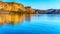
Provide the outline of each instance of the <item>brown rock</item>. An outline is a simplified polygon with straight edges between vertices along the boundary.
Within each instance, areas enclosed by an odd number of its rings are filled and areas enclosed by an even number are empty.
[[[23,5],[21,4],[20,4],[13,2],[0,2],[0,10],[9,11],[15,11],[13,12],[21,11],[25,11],[25,9]]]
[[[30,13],[34,13],[34,8],[33,10],[30,6],[26,6],[28,7],[25,7],[26,11]]]

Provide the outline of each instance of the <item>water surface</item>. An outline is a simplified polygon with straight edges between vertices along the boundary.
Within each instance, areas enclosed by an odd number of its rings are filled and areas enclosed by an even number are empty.
[[[60,14],[0,14],[0,34],[60,34]]]

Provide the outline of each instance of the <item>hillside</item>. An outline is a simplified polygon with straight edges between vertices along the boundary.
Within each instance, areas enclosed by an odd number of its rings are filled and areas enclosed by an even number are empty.
[[[0,11],[15,11],[13,12],[21,11],[25,11],[25,7],[21,4],[19,4],[15,2],[0,2]]]

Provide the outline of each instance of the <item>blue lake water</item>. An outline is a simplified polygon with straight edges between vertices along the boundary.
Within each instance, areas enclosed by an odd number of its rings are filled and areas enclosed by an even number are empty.
[[[5,24],[0,26],[0,34],[60,34],[60,14],[39,14],[29,15],[29,14],[22,17],[20,19],[23,19],[21,23],[21,20],[20,21],[19,23],[15,24]],[[17,17],[16,19],[18,20]],[[24,19],[22,18],[24,17]],[[4,16],[3,15],[3,17],[4,17]],[[8,17],[8,19],[9,19],[9,18]],[[13,19],[13,18],[12,17],[12,19]],[[16,21],[15,20],[15,22],[16,22]]]

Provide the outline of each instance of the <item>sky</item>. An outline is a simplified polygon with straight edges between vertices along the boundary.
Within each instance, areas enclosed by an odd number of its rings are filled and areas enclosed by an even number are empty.
[[[30,6],[35,9],[45,9],[43,10],[48,9],[60,9],[60,0],[3,0],[1,1],[8,2],[15,2],[23,4],[25,6]]]

